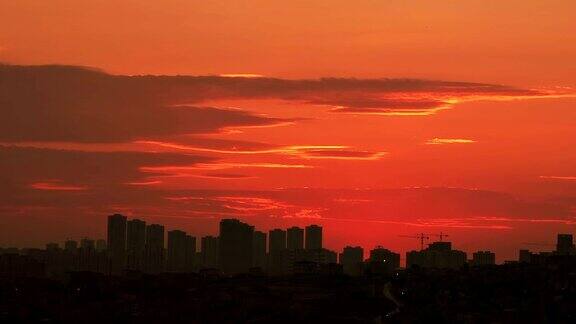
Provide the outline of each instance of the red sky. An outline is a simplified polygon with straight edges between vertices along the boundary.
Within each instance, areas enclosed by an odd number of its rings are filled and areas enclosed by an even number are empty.
[[[317,223],[324,226],[326,246],[339,250],[345,245],[384,246],[402,252],[419,246],[416,241],[398,235],[447,232],[455,247],[471,252],[482,248],[495,251],[499,260],[516,258],[517,250],[530,242],[554,243],[556,232],[573,233],[576,207],[576,137],[573,133],[576,119],[576,30],[574,1],[291,1],[287,3],[268,1],[20,1],[0,2],[0,76],[0,246],[36,246],[70,237],[104,237],[106,214],[121,212],[199,235],[214,234],[221,217],[238,217],[262,229]]]

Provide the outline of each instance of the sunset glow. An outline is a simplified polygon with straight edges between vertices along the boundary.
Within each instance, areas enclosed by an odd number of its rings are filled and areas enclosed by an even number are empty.
[[[264,230],[317,223],[324,227],[327,246],[339,251],[346,243],[371,248],[379,244],[401,252],[417,247],[417,241],[398,236],[424,232],[449,232],[454,244],[463,250],[495,250],[499,261],[516,257],[519,242],[543,242],[556,232],[574,232],[576,221],[576,37],[574,18],[576,1],[368,1],[118,1],[25,1],[0,2],[0,219],[0,246],[35,246],[74,233],[96,237],[104,236],[104,216],[118,211],[200,236],[215,234],[220,218],[237,217]],[[40,229],[38,237],[21,238],[31,227]]]

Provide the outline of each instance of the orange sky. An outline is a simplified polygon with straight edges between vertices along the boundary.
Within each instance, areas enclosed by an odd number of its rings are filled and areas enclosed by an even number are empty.
[[[327,246],[339,250],[344,244],[381,245],[400,251],[417,247],[417,242],[397,236],[422,232],[449,232],[455,246],[466,250],[493,249],[500,260],[515,257],[523,242],[553,242],[556,232],[573,232],[576,201],[576,137],[574,131],[576,116],[576,30],[574,1],[291,1],[287,4],[273,1],[21,1],[0,2],[0,61],[8,64],[0,68],[0,180],[6,184],[0,191],[0,245],[29,246],[67,237],[104,236],[104,214],[118,211],[200,235],[214,233],[220,217],[237,216],[264,230],[295,224],[319,223],[325,227]],[[70,67],[34,67],[48,64],[66,65]],[[237,73],[264,77],[240,78]],[[102,72],[71,67],[94,67]]]

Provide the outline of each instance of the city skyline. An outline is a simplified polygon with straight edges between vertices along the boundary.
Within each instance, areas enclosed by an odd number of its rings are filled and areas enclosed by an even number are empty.
[[[516,258],[497,262],[495,253],[489,250],[461,251],[452,248],[452,242],[443,240],[450,235],[446,233],[419,233],[413,236],[399,235],[399,238],[417,239],[421,248],[395,252],[380,245],[365,247],[349,244],[345,245],[339,252],[323,248],[323,230],[321,226],[310,224],[302,228],[295,226],[286,229],[276,228],[263,232],[251,225],[234,218],[221,219],[217,236],[211,235],[196,237],[178,229],[165,229],[164,225],[145,222],[136,218],[129,219],[123,215],[116,213],[107,217],[107,240],[84,237],[78,240],[67,238],[62,245],[57,242],[48,242],[43,246],[47,252],[59,250],[68,251],[84,250],[100,252],[104,252],[109,260],[109,271],[120,273],[125,270],[133,270],[153,273],[170,272],[192,272],[207,268],[217,269],[226,274],[248,273],[253,268],[260,268],[271,275],[285,275],[293,273],[293,267],[286,268],[286,257],[294,259],[294,255],[286,255],[286,251],[324,251],[334,256],[322,256],[315,263],[336,263],[342,265],[345,274],[361,275],[366,269],[356,267],[356,263],[373,262],[390,262],[397,265],[387,271],[427,264],[431,267],[460,269],[465,263],[473,266],[502,264],[511,262],[530,263],[538,263],[552,255],[569,256],[576,255],[576,249],[572,234],[558,233],[555,244],[528,242],[517,248]],[[425,256],[428,251],[435,253],[450,252],[446,260],[438,259],[432,262]],[[0,252],[7,253],[19,252],[13,247],[0,247]],[[38,248],[26,248],[22,250],[25,254]],[[307,261],[311,256],[301,255]]]
[[[48,241],[36,246],[0,246],[7,251],[18,249],[22,250],[44,248],[61,248],[68,250],[68,244],[74,244],[72,249],[82,248],[86,244],[91,244],[95,250],[100,251],[108,250],[113,260],[115,254],[121,254],[120,258],[125,258],[128,265],[130,252],[140,248],[141,252],[151,246],[164,250],[161,254],[165,261],[169,259],[171,240],[177,236],[176,240],[183,242],[177,244],[182,247],[186,238],[193,240],[193,253],[198,253],[203,262],[211,267],[218,268],[215,256],[206,256],[213,248],[214,244],[218,244],[219,232],[195,235],[177,228],[170,229],[161,224],[150,223],[138,218],[132,218],[116,213],[105,218],[107,222],[106,239],[95,237],[67,235],[65,239]],[[223,218],[220,222],[220,230],[222,221],[234,221],[251,227],[255,237],[261,235],[266,256],[272,252],[284,250],[306,250],[323,248],[323,227],[316,224],[309,224],[302,227],[294,226],[286,228],[273,228],[263,231],[247,224],[236,218]],[[550,252],[552,247],[565,254],[573,248],[572,233],[558,233],[554,243],[552,233],[548,233],[548,240],[540,242],[526,242],[514,247],[515,251],[514,256],[504,258],[493,251],[482,247],[474,250],[465,249],[468,257],[465,261],[475,263],[475,257],[492,260],[490,264],[501,264],[530,259],[525,253],[541,254],[545,255]],[[395,250],[399,255],[399,265],[403,267],[409,266],[407,255],[411,252],[418,252],[443,243],[445,238],[451,236],[446,232],[428,233],[419,232],[412,235],[396,235],[395,240],[411,240],[413,247],[403,250]],[[381,249],[387,249],[379,243],[372,246],[361,246],[352,242],[347,242],[340,248],[331,249],[338,255],[337,260],[341,262],[342,255],[347,251],[358,249],[362,251],[362,261],[371,260],[371,251]],[[139,246],[134,241],[134,234],[130,235],[130,224],[139,224],[141,228],[136,235],[141,242]],[[124,233],[119,235],[113,223],[119,218],[121,223],[119,231]],[[312,243],[307,239],[308,235],[304,232],[314,231],[317,233],[310,233]],[[163,266],[170,270],[171,265],[167,263]],[[119,240],[118,243],[110,245],[110,241]],[[118,253],[119,244],[125,248]],[[158,271],[159,264],[155,266]],[[172,265],[172,270],[176,270]]]

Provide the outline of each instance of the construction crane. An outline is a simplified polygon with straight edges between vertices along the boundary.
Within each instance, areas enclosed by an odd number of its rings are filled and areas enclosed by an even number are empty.
[[[419,234],[413,236],[405,235],[400,235],[400,237],[412,238],[419,239],[420,241],[420,245],[422,251],[424,248],[424,241],[430,239],[428,235],[427,237],[428,234],[423,233],[419,233]]]
[[[429,234],[429,233],[425,235],[435,236],[438,237],[440,242],[444,241],[443,240],[443,238],[450,236],[449,235],[442,232],[438,233],[440,234]]]

